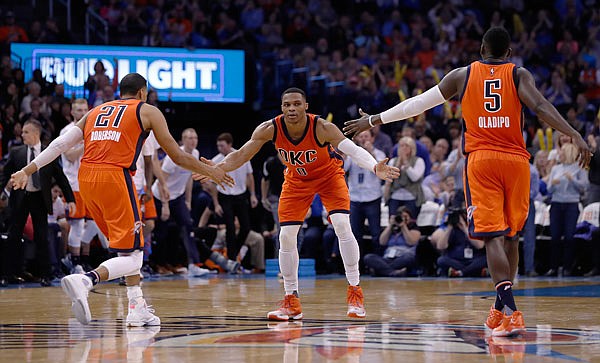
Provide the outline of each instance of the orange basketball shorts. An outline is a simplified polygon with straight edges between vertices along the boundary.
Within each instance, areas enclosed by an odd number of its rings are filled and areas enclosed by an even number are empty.
[[[530,185],[530,172],[528,159],[522,156],[494,151],[483,150],[470,153],[466,156],[464,174],[464,187],[470,236],[479,239],[491,238],[499,236],[513,237],[522,230],[528,214]]]
[[[142,233],[142,226],[139,202],[132,178],[128,170],[113,166],[86,165],[82,164],[79,171],[80,194],[84,201],[89,216],[94,219],[100,229],[109,240],[109,251],[114,252],[130,252],[142,248],[144,243]]]
[[[81,219],[87,216],[86,214],[86,210],[85,205],[82,198],[81,197],[80,192],[76,191],[73,191],[74,197],[75,199],[76,211],[73,215],[69,214],[67,219]]]
[[[278,210],[280,225],[287,225],[302,224],[316,193],[320,195],[323,205],[330,215],[334,213],[349,213],[350,205],[350,200],[348,188],[343,173],[337,173],[329,177],[324,176],[318,179],[312,180],[290,181],[286,179],[282,186],[282,191],[280,197]]]

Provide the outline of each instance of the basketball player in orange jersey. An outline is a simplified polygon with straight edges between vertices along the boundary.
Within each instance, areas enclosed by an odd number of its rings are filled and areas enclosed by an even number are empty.
[[[144,242],[141,232],[142,226],[139,201],[132,179],[137,159],[148,134],[152,130],[159,144],[177,165],[207,176],[218,184],[232,184],[233,180],[220,168],[203,163],[182,151],[170,134],[164,116],[157,108],[145,103],[147,95],[147,80],[137,73],[130,73],[123,78],[120,84],[121,99],[102,104],[89,111],[68,132],[56,139],[26,167],[11,176],[11,181],[15,188],[24,188],[30,175],[56,158],[62,153],[83,140],[84,151],[78,176],[81,196],[87,211],[109,240],[109,249],[119,256],[105,261],[96,269],[85,274],[71,274],[60,280],[64,291],[72,299],[72,311],[79,322],[87,325],[92,319],[87,299],[89,290],[100,281],[110,280],[125,276],[129,306],[126,322],[127,326],[160,325],[160,320],[146,304],[140,285],[140,271],[143,255],[142,251]]]
[[[315,115],[306,113],[308,105],[304,91],[297,88],[290,88],[283,92],[281,107],[283,114],[262,123],[255,129],[250,140],[239,149],[229,154],[218,164],[224,171],[233,171],[252,158],[266,142],[273,141],[278,154],[286,167],[278,211],[281,229],[279,236],[280,243],[279,262],[284,281],[285,297],[281,307],[268,313],[268,319],[285,321],[302,319],[303,315],[298,293],[298,271],[299,259],[297,247],[297,236],[315,194],[319,194],[326,209],[337,236],[349,286],[347,292],[348,316],[362,318],[366,315],[362,290],[359,284],[359,246],[352,232],[349,220],[350,201],[348,188],[345,181],[342,158],[334,151],[333,146],[351,157],[362,167],[375,173],[379,178],[390,181],[399,176],[399,170],[386,164],[387,160],[383,160],[378,163],[367,151],[355,145],[351,140],[347,139],[335,125]]]
[[[570,126],[536,88],[534,79],[530,72],[507,61],[511,54],[509,34],[504,28],[490,28],[484,35],[481,50],[482,60],[452,71],[436,86],[379,114],[369,115],[361,112],[361,118],[346,122],[344,129],[346,135],[356,134],[375,125],[401,120],[418,115],[458,95],[462,105],[463,121],[462,151],[466,155],[464,185],[470,237],[485,240],[488,265],[497,292],[495,304],[491,308],[485,325],[492,330],[492,336],[508,336],[525,332],[524,320],[521,312],[517,310],[512,293],[512,284],[518,268],[518,234],[522,229],[528,214],[529,198],[529,154],[526,150],[522,134],[524,128],[521,101],[542,120],[572,138],[579,151],[578,159],[582,166],[588,166],[592,154],[581,135]]]

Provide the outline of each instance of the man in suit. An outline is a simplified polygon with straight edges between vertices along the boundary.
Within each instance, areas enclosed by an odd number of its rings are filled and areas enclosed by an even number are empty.
[[[19,247],[28,215],[31,214],[34,232],[34,240],[36,247],[36,257],[41,276],[40,285],[45,286],[51,286],[51,271],[48,253],[47,224],[47,215],[52,213],[52,201],[51,190],[53,179],[60,186],[67,201],[70,214],[75,212],[74,196],[67,179],[62,170],[57,160],[56,160],[41,169],[30,178],[26,188],[10,192],[9,204],[11,211],[11,220],[8,237],[2,253],[3,259],[3,268],[0,286],[5,286],[11,283],[20,283],[24,280],[17,276],[23,270],[23,261],[17,256],[20,256]],[[11,175],[24,167],[42,151],[40,139],[42,132],[42,125],[37,120],[29,120],[24,123],[22,131],[23,145],[12,149],[4,169],[5,181]],[[12,187],[7,185],[6,190]]]

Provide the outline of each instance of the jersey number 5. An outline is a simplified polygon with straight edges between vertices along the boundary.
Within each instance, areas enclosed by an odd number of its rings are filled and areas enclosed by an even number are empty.
[[[484,100],[485,98],[484,106],[485,110],[492,113],[499,111],[501,108],[501,96],[499,92],[498,92],[501,88],[501,79],[495,79],[491,80],[484,80]]]
[[[118,128],[121,121],[123,115],[128,105],[120,105],[116,107],[111,105],[107,105],[100,108],[102,112],[97,115],[95,122],[95,127],[103,128],[108,127],[109,122],[112,116],[116,109],[118,109],[117,113],[112,123],[112,128]]]

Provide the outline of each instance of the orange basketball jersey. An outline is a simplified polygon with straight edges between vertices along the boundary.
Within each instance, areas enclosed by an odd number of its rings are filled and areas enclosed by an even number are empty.
[[[103,165],[112,165],[134,171],[137,159],[148,132],[144,131],[139,114],[143,102],[136,99],[123,99],[105,103],[94,108],[88,115],[84,130],[85,150],[81,163]]]
[[[464,123],[463,152],[467,154],[473,151],[484,150],[498,151],[521,155],[529,158],[523,137],[523,119],[522,106],[518,94],[518,87],[517,68],[513,63],[503,62],[488,63],[477,61],[468,66],[467,77],[461,101]]]
[[[316,131],[316,125],[319,115],[307,114],[307,124],[303,136],[298,141],[293,141],[289,135],[284,119],[282,115],[277,116],[272,121],[275,127],[273,141],[278,154],[286,167],[284,174],[285,180],[289,182],[306,181],[325,178],[337,174],[345,174],[342,168],[343,162],[340,156],[329,143],[322,144],[317,140]]]

